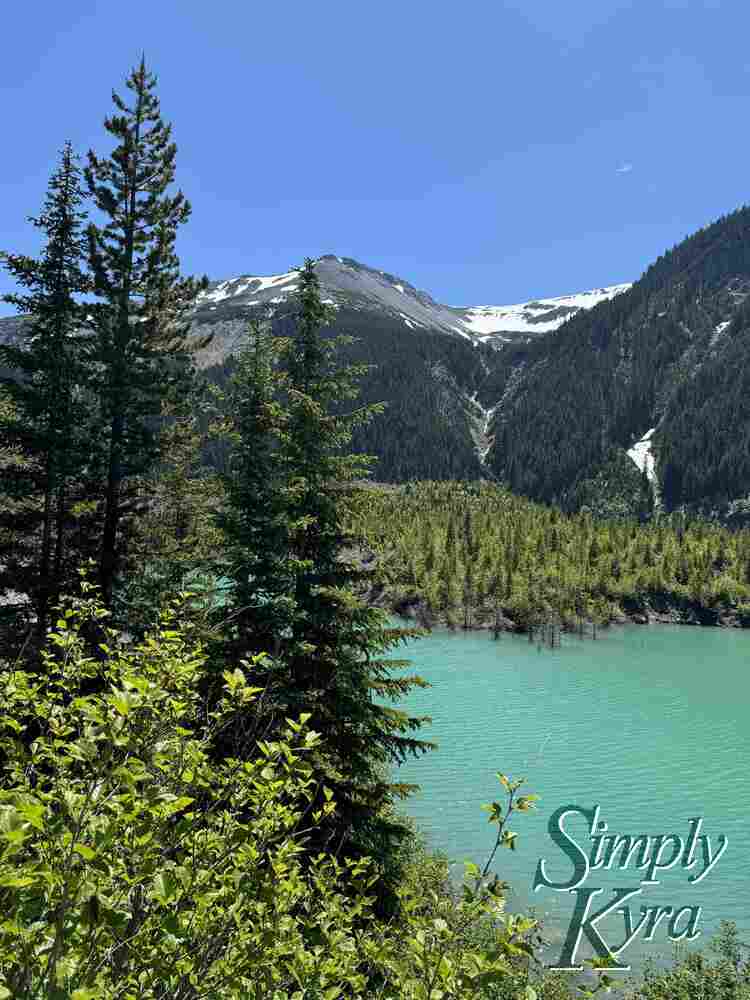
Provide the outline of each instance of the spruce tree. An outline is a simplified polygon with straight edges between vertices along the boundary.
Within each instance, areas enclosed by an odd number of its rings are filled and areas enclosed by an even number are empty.
[[[41,215],[29,220],[43,235],[44,245],[39,258],[3,253],[2,262],[22,290],[3,298],[27,317],[19,326],[18,342],[0,346],[0,366],[9,370],[3,381],[9,406],[2,428],[3,439],[15,457],[4,467],[4,500],[1,518],[6,544],[0,554],[0,590],[22,592],[31,598],[39,634],[44,634],[50,607],[55,604],[70,573],[67,547],[71,505],[82,497],[73,488],[74,477],[80,477],[88,459],[87,385],[91,378],[88,335],[80,329],[85,317],[78,297],[89,290],[90,282],[84,268],[86,242],[83,229],[85,220],[80,172],[73,149],[68,142],[61,152],[59,165],[51,178]]]
[[[116,146],[104,159],[89,151],[85,177],[95,204],[105,223],[89,227],[89,260],[98,300],[91,310],[102,372],[101,417],[107,451],[103,493],[104,521],[100,550],[100,582],[105,602],[110,603],[120,552],[119,532],[123,515],[123,490],[131,476],[146,469],[158,453],[156,428],[164,399],[184,395],[188,365],[186,317],[205,281],[180,278],[175,245],[178,229],[191,215],[191,206],[181,191],[169,193],[175,177],[176,146],[171,139],[171,125],[164,123],[155,91],[156,79],[142,60],[125,81],[132,98],[129,104],[114,91],[112,97],[117,112],[105,119],[104,125]]]
[[[390,781],[389,768],[410,754],[423,752],[429,745],[412,735],[422,721],[387,705],[423,680],[399,674],[400,661],[386,661],[383,656],[414,631],[389,628],[383,612],[366,606],[353,592],[360,574],[345,527],[350,512],[362,501],[359,483],[367,472],[368,457],[347,452],[353,428],[372,418],[379,407],[351,408],[363,366],[341,366],[336,357],[346,338],[323,339],[321,329],[328,321],[312,259],[300,271],[299,309],[293,338],[275,341],[256,330],[252,343],[242,354],[232,389],[238,450],[227,485],[229,512],[222,522],[232,553],[233,602],[228,616],[233,652],[273,651],[273,670],[254,679],[264,686],[265,733],[277,730],[287,718],[309,713],[309,726],[323,734],[325,751],[315,761],[321,788],[318,805],[324,802],[323,785],[331,789],[337,802],[336,820],[323,819],[312,835],[318,846],[352,855],[369,854],[386,860],[404,830],[387,814],[394,795],[408,794],[408,787]]]
[[[280,364],[288,342],[273,335],[267,323],[251,322],[247,342],[239,353],[236,366],[225,393],[221,394],[224,419],[213,427],[229,438],[231,458],[228,471],[221,476],[227,502],[216,518],[226,540],[219,570],[233,580],[233,613],[231,634],[237,641],[235,655],[242,655],[250,640],[255,651],[278,651],[281,636],[288,628],[293,616],[292,594],[297,567],[291,543],[289,476],[279,444],[289,413],[281,402],[288,380]]]

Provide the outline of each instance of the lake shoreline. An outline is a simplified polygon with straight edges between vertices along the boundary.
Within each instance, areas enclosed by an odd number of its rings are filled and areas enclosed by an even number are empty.
[[[502,608],[492,611],[479,607],[471,607],[460,621],[430,607],[423,597],[416,593],[389,595],[375,586],[365,596],[366,603],[413,622],[419,627],[428,629],[443,628],[455,631],[483,631],[524,635],[548,632],[596,636],[597,630],[612,625],[672,625],[697,627],[750,628],[750,616],[735,607],[711,607],[688,599],[677,601],[666,595],[654,595],[652,600],[629,604],[625,601],[612,613],[598,620],[585,617],[574,621],[561,621],[559,617],[538,621],[532,624],[515,619]]]

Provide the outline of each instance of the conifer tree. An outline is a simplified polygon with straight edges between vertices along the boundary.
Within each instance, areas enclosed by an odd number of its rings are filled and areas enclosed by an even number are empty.
[[[51,178],[41,214],[29,221],[43,234],[44,245],[39,258],[3,253],[1,261],[22,289],[3,298],[28,317],[20,326],[19,342],[0,345],[0,365],[11,372],[2,379],[10,408],[1,428],[5,443],[14,449],[15,460],[5,468],[2,523],[8,543],[0,556],[0,589],[23,592],[32,599],[38,632],[44,635],[49,607],[57,602],[67,574],[66,530],[69,525],[73,477],[80,474],[88,459],[86,385],[90,378],[89,339],[80,327],[84,319],[79,297],[91,287],[84,269],[85,249],[83,196],[79,166],[70,143],[64,144],[59,165]]]
[[[229,436],[231,447],[230,469],[222,477],[227,500],[225,507],[216,517],[226,539],[224,572],[233,580],[233,615],[231,632],[238,644],[237,654],[246,651],[249,640],[255,650],[278,650],[280,636],[288,627],[292,618],[292,593],[295,576],[295,564],[291,547],[291,524],[289,516],[288,470],[284,469],[278,442],[289,414],[279,401],[288,381],[280,365],[286,341],[272,335],[267,325],[254,322],[250,325],[248,342],[239,353],[236,367],[222,402],[225,419],[214,427]]]
[[[346,338],[324,339],[319,331],[328,321],[312,259],[300,271],[299,311],[294,337],[274,343],[256,329],[252,344],[243,352],[233,390],[238,449],[227,490],[230,510],[222,522],[232,550],[233,601],[229,616],[234,651],[267,649],[270,630],[274,636],[275,670],[255,680],[268,686],[263,699],[266,725],[271,732],[287,719],[308,712],[310,726],[324,735],[325,750],[316,761],[318,779],[333,792],[340,809],[335,823],[323,821],[313,834],[318,844],[350,855],[368,854],[387,859],[403,829],[386,814],[393,796],[410,790],[389,780],[388,769],[393,763],[430,746],[411,735],[422,721],[384,704],[423,682],[420,678],[394,675],[401,662],[381,658],[412,632],[389,628],[383,612],[367,606],[351,591],[359,570],[345,554],[347,520],[360,499],[359,482],[367,471],[368,457],[346,453],[353,428],[370,419],[379,408],[367,405],[344,413],[347,402],[355,398],[362,366],[339,366],[336,353]]]
[[[130,476],[147,468],[157,453],[155,428],[165,398],[183,396],[188,362],[185,315],[206,282],[180,278],[175,245],[178,228],[188,220],[192,208],[181,191],[169,193],[175,177],[176,147],[171,138],[171,126],[162,119],[155,78],[142,60],[125,81],[132,96],[131,104],[113,92],[116,113],[105,119],[104,126],[115,142],[115,148],[103,159],[90,150],[85,175],[95,205],[104,218],[104,224],[89,226],[89,258],[98,300],[91,311],[102,371],[101,415],[107,450],[103,492],[104,522],[100,553],[100,581],[105,602],[110,603],[119,554],[119,531],[123,514],[123,489]]]

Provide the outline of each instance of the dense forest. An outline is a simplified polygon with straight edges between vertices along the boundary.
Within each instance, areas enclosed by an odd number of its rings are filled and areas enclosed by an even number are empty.
[[[536,805],[521,780],[498,773],[498,798],[486,806],[496,839],[484,864],[468,864],[462,887],[449,881],[447,860],[430,854],[397,805],[412,789],[394,780],[395,764],[432,749],[419,733],[425,720],[398,709],[399,698],[426,682],[389,656],[416,630],[391,627],[386,611],[374,606],[368,545],[375,550],[376,586],[418,588],[448,615],[480,615],[484,601],[520,616],[523,608],[595,616],[630,594],[656,595],[662,586],[702,607],[740,611],[748,590],[748,539],[691,521],[597,524],[589,515],[571,519],[484,484],[373,489],[358,434],[384,417],[378,396],[397,375],[389,372],[374,395],[358,396],[369,360],[334,335],[311,259],[301,265],[294,313],[283,330],[253,321],[221,379],[198,375],[195,358],[209,345],[191,326],[191,307],[206,282],[181,276],[175,245],[191,207],[175,184],[176,146],[161,112],[154,76],[141,60],[104,124],[108,153],[89,152],[83,170],[71,145],[64,146],[35,227],[43,244],[38,257],[4,253],[1,260],[20,288],[7,298],[25,319],[0,350],[0,609],[0,1000],[470,1000],[562,1000],[610,989],[605,969],[580,986],[543,968],[537,960],[544,930],[534,917],[505,912],[507,886],[495,873],[502,850],[516,845],[515,821]],[[694,954],[629,990],[634,999],[749,996],[750,971],[734,928],[726,926],[713,958]],[[449,431],[438,427],[432,445],[448,447]],[[221,599],[200,585],[221,578]]]
[[[750,531],[734,531],[679,514],[644,523],[624,519],[595,519],[590,513],[571,515],[525,500],[494,484],[432,482],[369,490],[355,520],[357,534],[369,542],[370,598],[394,610],[405,610],[429,623],[446,623],[453,626],[533,629],[552,624],[572,629],[629,617],[640,622],[658,618],[707,624],[730,623],[750,625]]]
[[[613,449],[623,452],[653,426],[662,504],[669,511],[683,506],[713,508],[750,494],[747,441],[750,428],[746,403],[747,333],[750,315],[744,305],[750,288],[750,209],[743,208],[691,236],[653,264],[630,290],[573,317],[556,332],[512,352],[493,378],[494,393],[505,392],[495,420],[495,444],[488,457],[493,471],[516,493],[578,509],[580,483],[593,480],[610,461]]]
[[[362,400],[367,403],[385,402],[384,418],[354,430],[352,442],[353,451],[373,455],[373,476],[379,481],[396,482],[414,479],[477,479],[483,474],[472,434],[470,409],[466,403],[466,387],[478,385],[483,376],[481,358],[492,353],[487,347],[480,352],[464,340],[417,330],[406,336],[385,317],[369,314],[364,322],[360,313],[343,309],[328,318],[336,321],[321,331],[324,338],[335,337],[345,330],[351,341],[341,345],[342,357],[351,363],[368,365],[361,378]],[[226,359],[203,368],[203,373],[208,380],[222,386],[233,369],[234,362],[231,353]],[[272,330],[279,336],[287,336],[294,326],[294,314],[283,309],[271,319]],[[207,324],[201,324],[197,329],[212,328]],[[208,452],[207,458],[210,462],[215,452]]]

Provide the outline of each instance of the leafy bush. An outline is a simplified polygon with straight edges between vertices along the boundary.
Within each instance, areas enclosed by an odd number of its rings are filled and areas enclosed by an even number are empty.
[[[643,982],[629,996],[629,1000],[750,1000],[750,965],[742,956],[747,947],[740,944],[737,929],[733,923],[724,921],[711,947],[716,956],[713,960],[703,952],[684,954],[668,971],[647,970]]]
[[[259,689],[248,686],[243,668],[257,670],[263,657],[224,673],[224,699],[208,714],[200,696],[205,657],[199,642],[180,620],[180,599],[169,605],[156,629],[137,645],[122,646],[86,582],[83,596],[61,612],[43,653],[44,671],[37,676],[10,666],[0,669],[0,686],[6,695],[0,714],[0,997],[60,1000],[199,1000],[380,997],[384,1000],[448,1000],[480,996],[493,983],[515,983],[530,957],[533,920],[503,913],[503,883],[474,867],[459,896],[446,890],[436,869],[423,866],[401,887],[401,914],[391,922],[377,924],[372,915],[373,870],[367,859],[354,862],[305,852],[306,832],[323,817],[309,808],[315,793],[308,756],[322,741],[299,720],[289,720],[282,739],[260,743],[256,759],[215,761],[209,752],[215,736],[258,697]],[[497,847],[514,843],[505,823],[512,812],[532,806],[504,776],[509,802],[488,807],[498,828]],[[88,655],[82,635],[94,621],[106,637],[98,658]],[[323,812],[336,809],[329,792]],[[480,943],[473,929],[486,928]]]

